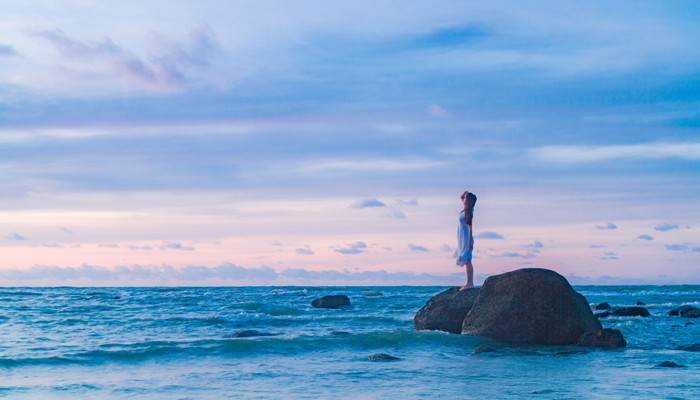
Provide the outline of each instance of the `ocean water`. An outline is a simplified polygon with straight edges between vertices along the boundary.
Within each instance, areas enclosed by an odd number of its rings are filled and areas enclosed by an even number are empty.
[[[652,317],[612,317],[601,320],[604,326],[622,330],[629,347],[622,349],[586,349],[573,346],[559,347],[503,346],[483,338],[428,331],[413,331],[413,318],[417,310],[444,287],[243,287],[181,288],[0,288],[0,397],[12,399],[252,399],[282,398],[335,399],[412,399],[417,398],[486,399],[700,399],[700,352],[677,350],[678,346],[700,343],[700,320],[666,316],[668,310],[686,303],[700,307],[700,286],[585,286],[576,288],[593,305],[605,301],[614,306],[630,306],[643,301]],[[327,294],[346,294],[353,306],[336,310],[311,308],[310,301]],[[251,329],[274,336],[232,338],[232,333]],[[473,349],[486,341],[496,348],[496,352],[474,354]],[[369,361],[368,356],[381,353],[399,357],[397,361]],[[683,368],[656,367],[661,361],[673,361]]]

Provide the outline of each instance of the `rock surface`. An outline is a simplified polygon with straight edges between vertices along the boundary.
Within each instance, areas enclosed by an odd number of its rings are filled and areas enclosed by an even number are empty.
[[[695,307],[691,307],[693,308],[689,308],[679,311],[679,316],[687,318],[696,318],[700,317],[700,309]]]
[[[696,307],[689,305],[683,305],[681,306],[676,308],[669,311],[667,315],[672,316],[677,316],[682,315],[680,314],[694,309],[698,309]]]
[[[605,302],[604,302],[597,305],[592,309],[596,311],[601,310],[609,310],[612,308],[609,303]]]
[[[383,353],[377,353],[379,354],[374,354],[367,357],[368,360],[373,361],[395,361],[400,360],[400,358]]]
[[[600,322],[594,317],[587,300],[573,289],[566,279],[554,271],[544,269],[528,268],[489,277],[484,283],[471,309],[464,320],[461,333],[484,336],[508,343],[552,345],[567,345],[576,344],[583,333],[602,329]]]
[[[649,311],[646,308],[638,306],[634,306],[632,307],[617,307],[610,310],[610,315],[619,316],[632,316],[649,317],[650,315]]]
[[[414,328],[417,330],[439,330],[457,334],[461,333],[463,320],[472,307],[479,293],[479,289],[476,288],[460,291],[458,287],[451,287],[430,299],[417,313],[414,318]]]
[[[344,295],[330,295],[315,299],[311,302],[311,306],[318,308],[338,308],[342,306],[349,306],[351,305],[350,301],[348,297]]]
[[[678,350],[689,351],[697,352],[700,352],[700,344],[699,344],[695,343],[697,344],[683,345],[678,346],[674,349]]]
[[[608,328],[600,330],[585,332],[579,339],[577,343],[578,346],[589,347],[615,348],[626,347],[626,342],[621,332],[618,330]]]
[[[685,366],[677,364],[677,363],[670,361],[664,361],[656,365],[656,367],[673,368],[685,368]]]

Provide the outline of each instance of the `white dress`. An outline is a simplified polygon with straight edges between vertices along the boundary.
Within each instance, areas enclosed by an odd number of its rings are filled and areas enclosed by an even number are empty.
[[[459,222],[457,238],[458,236],[458,248],[455,254],[456,258],[457,256],[456,264],[461,267],[468,261],[472,259],[472,254],[474,242],[473,233],[472,234],[471,242],[472,248],[470,249],[467,242],[469,239],[469,231],[470,227],[465,223],[465,213],[463,209],[459,217]],[[473,217],[473,210],[472,215]]]

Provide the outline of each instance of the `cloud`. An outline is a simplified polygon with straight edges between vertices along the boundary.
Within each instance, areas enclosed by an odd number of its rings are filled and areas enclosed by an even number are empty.
[[[427,252],[430,250],[422,246],[411,244],[409,244],[408,247],[412,252]]]
[[[119,245],[116,243],[111,243],[109,244],[99,244],[98,247],[103,248],[119,248]]]
[[[154,249],[150,246],[146,246],[126,245],[125,247],[130,250],[151,250]]]
[[[617,253],[613,252],[605,252],[603,257],[600,257],[600,259],[605,260],[619,260]]]
[[[61,227],[59,228],[65,233],[70,234],[74,233],[73,231],[68,229],[69,228]]]
[[[543,248],[543,244],[539,241],[535,241],[535,242],[531,244],[523,245],[523,247],[528,248],[536,249]]]
[[[360,209],[378,207],[386,207],[386,204],[382,202],[377,199],[366,199],[364,200],[359,200],[350,205],[350,208],[355,209]]]
[[[504,236],[501,235],[497,233],[489,231],[485,231],[476,236],[478,237],[476,238],[485,239],[504,239]]]
[[[692,252],[700,252],[700,247],[694,247],[693,249],[692,247]]]
[[[146,89],[156,91],[171,91],[181,88],[187,81],[186,69],[190,67],[205,67],[209,64],[208,57],[211,53],[218,50],[220,46],[212,29],[207,25],[203,24],[191,30],[184,42],[178,42],[170,39],[159,33],[151,33],[149,38],[150,50],[148,59],[141,58],[129,50],[118,45],[106,36],[95,42],[82,41],[70,37],[61,30],[40,31],[33,34],[37,37],[42,38],[54,47],[62,57],[60,68],[63,72],[59,77],[63,80],[62,84],[66,86],[79,83],[95,84],[104,81],[124,81],[135,85],[135,89]]]
[[[597,225],[596,228],[596,229],[603,230],[611,230],[618,229],[618,228],[614,223],[610,222],[609,221],[606,225],[602,226]]]
[[[594,245],[590,245],[589,248],[595,249],[599,248],[603,248],[605,246],[601,245],[593,244]]]
[[[637,237],[638,239],[650,241],[654,238],[648,235],[641,235]]]
[[[409,200],[396,199],[395,201],[395,205],[399,205],[416,206],[418,205],[418,202],[416,198],[413,198]]]
[[[537,257],[535,254],[529,253],[523,254],[516,252],[505,252],[496,255],[492,255],[489,257],[494,258],[518,258],[529,259]]]
[[[296,253],[304,255],[312,255],[316,254],[308,247],[310,246],[307,246],[303,248],[297,248],[295,251]]]
[[[658,231],[664,232],[669,231],[674,229],[678,229],[678,225],[674,224],[673,225],[667,222],[664,223],[664,224],[654,227],[655,230]]]
[[[164,241],[159,247],[160,250],[172,249],[179,250],[183,250],[192,251],[196,249],[190,246],[184,246],[179,242]]]
[[[137,286],[201,284],[206,285],[224,285],[235,283],[273,285],[290,284],[326,285],[330,284],[343,285],[349,284],[372,285],[434,285],[445,286],[458,284],[463,278],[463,273],[455,273],[447,275],[436,275],[424,273],[416,274],[412,272],[360,271],[355,272],[328,270],[317,271],[298,268],[289,268],[278,272],[265,265],[258,268],[248,268],[229,263],[225,263],[215,267],[199,266],[187,266],[179,269],[168,265],[141,265],[106,267],[84,264],[78,267],[63,267],[44,265],[39,265],[24,269],[0,269],[0,282],[13,285],[26,284],[42,285],[46,282],[59,282],[78,286],[121,283],[128,282],[129,285]]]
[[[674,251],[684,251],[688,249],[689,248],[687,245],[675,244],[671,244],[665,246],[667,250]]]
[[[12,46],[0,44],[0,56],[17,56],[18,54]]]
[[[21,235],[16,232],[14,232],[9,234],[5,237],[11,240],[18,240],[20,241],[31,240]]]
[[[50,248],[63,248],[65,247],[57,243],[43,243],[42,242],[41,247]]]
[[[452,253],[456,251],[456,249],[447,244],[443,244],[443,245],[440,249],[441,252],[450,253]]]
[[[363,253],[367,246],[364,242],[360,241],[358,241],[344,248],[338,248],[332,247],[334,251],[343,254],[358,254]]]
[[[440,106],[435,104],[432,105],[427,108],[427,114],[432,117],[437,118],[447,118],[451,116],[451,115],[447,110]]]
[[[529,152],[536,158],[543,161],[565,163],[576,163],[593,162],[620,159],[640,159],[644,160],[655,159],[675,158],[694,161],[700,159],[700,143],[694,142],[686,143],[646,143],[630,145],[586,146],[547,146],[533,149]]]
[[[397,209],[392,209],[391,211],[385,214],[385,216],[392,218],[399,219],[406,219],[406,215],[401,211]]]

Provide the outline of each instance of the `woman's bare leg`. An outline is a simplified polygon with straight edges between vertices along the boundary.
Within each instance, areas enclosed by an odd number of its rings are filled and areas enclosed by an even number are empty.
[[[473,266],[471,260],[469,260],[465,264],[464,263],[467,277],[467,283],[459,289],[462,290],[468,289],[474,287],[473,278]]]

